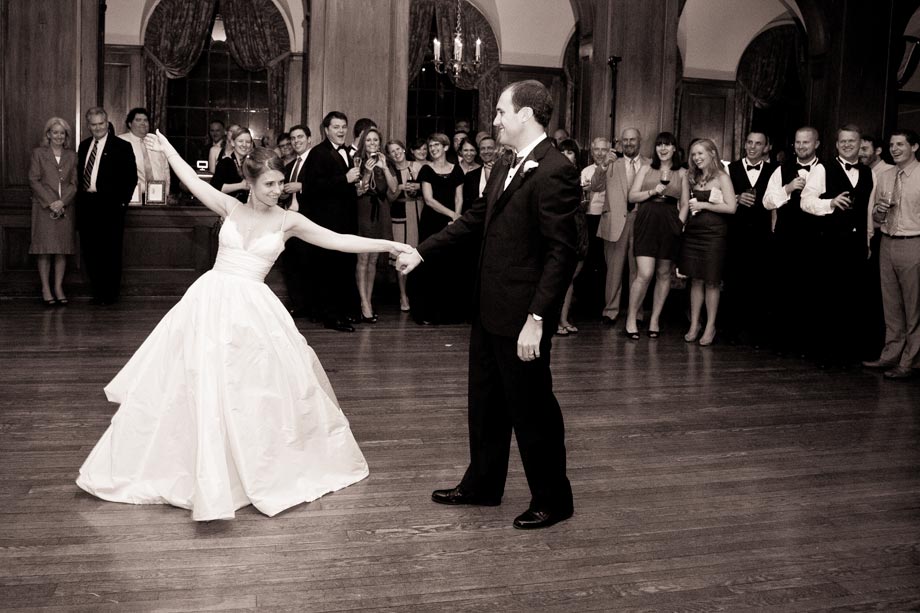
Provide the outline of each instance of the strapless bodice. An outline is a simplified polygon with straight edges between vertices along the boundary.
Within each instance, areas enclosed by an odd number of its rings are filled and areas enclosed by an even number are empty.
[[[263,282],[277,258],[284,249],[283,231],[278,231],[260,236],[244,247],[244,242],[237,225],[233,219],[228,218],[224,222],[219,233],[218,250],[215,264],[212,270],[256,281]]]

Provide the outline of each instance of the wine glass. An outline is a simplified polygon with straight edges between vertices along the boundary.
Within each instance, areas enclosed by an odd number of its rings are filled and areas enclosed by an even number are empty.
[[[671,169],[667,168],[661,170],[659,182],[666,187],[669,185],[671,178]]]
[[[884,204],[888,206],[888,210],[883,212],[879,212],[878,217],[881,223],[886,223],[889,211],[894,204],[891,197],[893,193],[887,189],[880,189],[877,193],[877,204]]]

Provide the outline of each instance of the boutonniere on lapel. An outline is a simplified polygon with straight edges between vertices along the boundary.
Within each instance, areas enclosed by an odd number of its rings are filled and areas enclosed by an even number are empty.
[[[523,167],[521,170],[521,175],[522,179],[526,179],[535,169],[539,167],[539,163],[533,160],[527,160],[523,163]]]

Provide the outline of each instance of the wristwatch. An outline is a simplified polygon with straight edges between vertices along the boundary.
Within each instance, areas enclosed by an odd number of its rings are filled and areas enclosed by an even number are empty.
[[[539,315],[532,313],[530,314],[534,321],[541,322],[543,321],[543,317]]]

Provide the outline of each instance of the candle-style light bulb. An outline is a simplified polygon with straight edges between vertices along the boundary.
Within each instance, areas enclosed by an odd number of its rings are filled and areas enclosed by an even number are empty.
[[[460,36],[461,35],[457,34],[454,40],[454,60],[461,62],[462,60],[462,41]]]
[[[475,44],[475,61],[478,62],[481,60],[481,40],[477,37]]]
[[[441,48],[441,44],[436,37],[433,41],[434,58],[435,62],[440,60]]]

